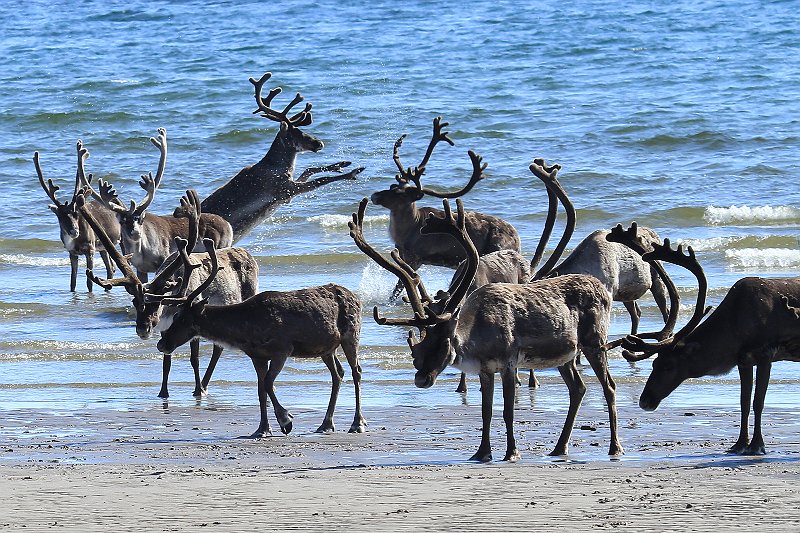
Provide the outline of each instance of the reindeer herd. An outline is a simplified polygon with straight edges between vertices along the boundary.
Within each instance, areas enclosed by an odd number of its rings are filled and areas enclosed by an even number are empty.
[[[482,439],[471,460],[491,461],[490,435],[495,375],[501,376],[507,462],[520,459],[512,427],[519,368],[530,369],[529,386],[536,386],[535,369],[557,368],[569,390],[569,407],[562,431],[551,455],[567,455],[570,435],[586,388],[577,365],[582,353],[602,386],[608,410],[610,435],[609,456],[624,453],[618,436],[615,384],[608,367],[608,350],[622,346],[622,355],[631,363],[656,355],[639,403],[643,409],[652,410],[686,379],[726,373],[737,366],[741,383],[741,422],[738,440],[728,451],[739,454],[765,454],[761,420],[772,362],[800,360],[800,278],[743,278],[734,285],[716,309],[705,308],[706,276],[691,247],[674,249],[649,228],[629,226],[591,232],[564,260],[560,260],[576,228],[576,211],[557,176],[561,167],[536,158],[528,170],[543,183],[548,199],[548,214],[533,259],[522,257],[519,234],[511,224],[496,217],[464,209],[461,199],[483,179],[486,165],[475,151],[468,151],[473,170],[464,188],[453,192],[436,191],[421,184],[428,164],[438,143],[454,144],[440,118],[435,118],[430,142],[420,164],[405,167],[399,157],[404,135],[394,145],[393,160],[398,170],[395,184],[361,201],[349,224],[350,237],[363,253],[399,279],[390,300],[404,293],[410,317],[383,317],[376,305],[372,315],[377,324],[410,328],[408,339],[417,387],[430,388],[448,365],[479,376],[482,401]],[[75,185],[71,199],[60,202],[53,179],[45,180],[37,151],[33,158],[39,182],[51,201],[71,264],[70,291],[76,290],[79,255],[86,256],[87,289],[122,287],[130,294],[138,335],[145,340],[160,332],[157,348],[163,355],[162,385],[158,397],[167,398],[172,352],[189,341],[197,396],[204,395],[224,347],[239,349],[249,356],[256,371],[260,418],[252,438],[271,436],[267,406],[268,397],[282,433],[292,431],[292,415],[277,399],[274,382],[289,357],[321,358],[331,373],[332,385],[328,407],[318,432],[334,432],[333,414],[345,372],[336,354],[340,347],[350,367],[355,391],[355,414],[349,432],[364,432],[367,425],[361,410],[361,371],[358,354],[362,309],[358,296],[337,283],[289,291],[258,291],[258,264],[245,249],[233,245],[293,197],[335,181],[356,179],[363,167],[342,173],[350,161],[307,169],[294,179],[297,154],[322,150],[324,143],[299,128],[312,124],[311,103],[298,112],[291,110],[304,99],[299,93],[279,112],[271,106],[280,88],[261,94],[271,74],[252,79],[258,114],[279,123],[279,131],[265,156],[201,200],[190,188],[171,216],[148,212],[163,177],[167,159],[167,134],[162,127],[151,141],[160,153],[156,174],[142,175],[143,200],[123,202],[112,184],[84,172],[88,150],[78,141]],[[665,261],[689,270],[699,282],[693,317],[676,333],[679,293],[664,268]],[[369,201],[390,212],[389,231],[396,247],[387,257],[367,242],[362,226]],[[649,290],[666,322],[659,332],[637,333],[641,311],[637,302]],[[448,289],[431,296],[417,270],[427,263],[456,269]],[[622,339],[608,340],[612,301],[622,302],[631,316],[631,333]],[[561,205],[566,213],[565,229],[549,258],[541,265]],[[213,355],[202,379],[199,368],[199,338],[213,342]],[[426,195],[443,199],[443,209],[416,206]],[[99,251],[108,275],[102,279],[94,273],[94,252]],[[751,398],[755,419],[753,437],[748,437]],[[464,373],[457,391],[467,391]],[[455,215],[448,201],[456,198]],[[321,171],[330,175],[308,179]]]

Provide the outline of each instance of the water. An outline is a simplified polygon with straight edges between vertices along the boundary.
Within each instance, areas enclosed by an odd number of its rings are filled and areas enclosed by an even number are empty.
[[[292,289],[336,281],[361,294],[365,311],[361,353],[365,370],[365,406],[457,404],[454,370],[433,390],[416,391],[403,329],[378,326],[370,319],[373,304],[393,314],[386,301],[395,280],[363,256],[349,238],[346,223],[361,198],[393,184],[392,144],[403,132],[408,134],[401,153],[407,165],[419,160],[428,141],[433,117],[442,115],[457,146],[437,148],[424,182],[435,188],[459,188],[471,172],[467,149],[477,150],[488,164],[487,178],[465,198],[468,208],[503,217],[520,229],[525,256],[532,256],[547,208],[542,186],[526,169],[534,156],[563,164],[560,178],[578,210],[578,227],[569,248],[593,230],[636,221],[695,248],[710,280],[709,303],[717,304],[733,281],[745,275],[797,276],[800,266],[797,237],[800,212],[797,145],[800,138],[800,47],[794,2],[582,2],[576,6],[547,0],[528,7],[518,2],[330,2],[133,2],[27,2],[5,10],[0,46],[0,394],[0,409],[146,409],[155,403],[162,366],[154,342],[136,338],[128,296],[122,292],[68,293],[68,260],[31,161],[38,149],[44,172],[69,192],[75,170],[75,141],[81,138],[91,153],[86,170],[113,182],[124,199],[142,199],[138,175],[155,170],[158,154],[147,140],[161,126],[168,130],[170,150],[164,182],[150,210],[169,214],[186,188],[196,188],[202,199],[241,168],[259,160],[275,135],[276,125],[255,115],[249,78],[273,71],[272,83],[284,87],[279,104],[299,90],[314,104],[314,123],[305,129],[326,143],[324,151],[301,156],[298,169],[345,159],[366,168],[357,181],[333,184],[291,202],[241,242],[261,263],[261,289]],[[319,361],[291,361],[278,380],[287,405],[324,410],[329,376]],[[215,374],[209,402],[255,404],[253,367],[242,353],[225,353]],[[680,388],[668,401],[677,406],[699,404],[735,409],[738,405],[735,375]],[[170,402],[192,403],[192,371],[184,358],[188,348],[174,358]],[[791,384],[800,380],[800,369],[779,363],[772,374],[782,385],[771,388],[768,404],[792,405]],[[378,249],[389,250],[387,211],[370,205],[366,236]],[[644,382],[650,363],[631,367],[615,354],[611,371],[618,379]],[[421,272],[429,290],[443,288],[451,276],[447,269],[424,267]],[[683,271],[671,269],[686,303],[694,298],[694,280]],[[611,334],[620,335],[628,329],[627,313],[616,303]],[[643,330],[659,328],[655,305],[646,299]],[[543,386],[562,387],[556,371],[542,371]]]

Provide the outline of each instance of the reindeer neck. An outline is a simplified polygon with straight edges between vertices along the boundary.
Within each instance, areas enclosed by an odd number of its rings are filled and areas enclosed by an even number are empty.
[[[268,151],[262,159],[252,167],[255,171],[275,174],[284,173],[291,179],[294,173],[295,169],[296,160],[298,153],[288,137],[278,133]]]
[[[424,218],[425,214],[417,207],[415,202],[410,203],[404,203],[392,206],[390,210],[389,232],[393,240],[398,243],[406,239],[409,234],[417,234],[420,228],[424,223]]]

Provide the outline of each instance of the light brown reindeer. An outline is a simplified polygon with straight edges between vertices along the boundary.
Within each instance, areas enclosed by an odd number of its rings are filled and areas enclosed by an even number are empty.
[[[417,207],[416,203],[426,195],[441,198],[456,198],[465,195],[482,179],[486,164],[482,164],[482,158],[473,151],[468,151],[473,170],[469,181],[462,189],[452,192],[441,192],[422,186],[421,180],[434,149],[439,142],[443,141],[453,145],[453,141],[443,129],[449,124],[441,121],[441,117],[436,117],[433,122],[433,133],[425,154],[418,166],[405,168],[400,160],[399,153],[405,134],[394,144],[393,159],[398,169],[398,173],[395,178],[397,182],[388,189],[371,194],[371,201],[390,210],[389,232],[402,259],[416,271],[423,264],[456,268],[465,257],[463,249],[450,236],[437,234],[425,235],[420,230],[429,214],[443,215],[440,209],[425,207]],[[520,251],[520,240],[517,231],[511,224],[496,217],[476,212],[466,212],[466,228],[480,255],[502,250]],[[393,300],[399,295],[403,287],[398,282],[392,295]]]
[[[79,256],[84,255],[88,269],[94,268],[94,251],[99,251],[110,278],[114,272],[114,267],[104,246],[98,240],[94,232],[80,215],[76,207],[76,200],[82,187],[89,184],[92,176],[87,177],[84,168],[84,161],[90,154],[79,139],[77,143],[77,167],[74,190],[71,200],[61,203],[55,194],[60,189],[50,178],[45,182],[39,159],[39,152],[34,152],[33,160],[40,184],[53,203],[49,206],[58,219],[61,240],[70,257],[71,272],[70,279],[70,291],[74,292],[76,288]],[[86,209],[91,211],[110,239],[112,246],[116,246],[120,239],[120,226],[113,212],[96,202],[92,201],[86,204]],[[92,293],[92,281],[87,277],[87,290]]]
[[[189,229],[187,219],[153,214],[147,211],[153,200],[164,173],[167,155],[167,141],[165,128],[158,128],[159,137],[149,139],[160,150],[160,158],[155,178],[151,173],[143,175],[139,184],[147,193],[139,205],[131,199],[129,207],[125,207],[110,184],[102,180],[98,183],[99,193],[92,191],[93,195],[101,199],[105,206],[116,213],[121,227],[121,236],[124,250],[131,255],[131,262],[137,270],[137,274],[142,281],[147,281],[148,273],[156,271],[168,256],[176,251],[174,238],[178,236],[187,237]],[[233,233],[230,224],[223,218],[217,215],[202,213],[199,220],[199,230],[201,238],[211,238],[219,249],[232,246]],[[201,246],[195,251],[204,251]]]
[[[334,432],[333,416],[344,371],[336,356],[336,349],[341,345],[351,369],[355,391],[355,414],[349,432],[364,432],[367,425],[362,415],[360,391],[361,373],[357,352],[361,321],[361,305],[357,296],[344,287],[334,284],[291,291],[265,291],[234,305],[210,305],[198,297],[213,281],[219,269],[212,240],[206,243],[212,264],[211,274],[203,283],[187,295],[189,285],[184,281],[181,291],[182,296],[160,298],[164,304],[178,306],[171,323],[163,332],[157,348],[164,353],[170,354],[178,347],[198,335],[215,343],[241,350],[250,357],[256,370],[260,411],[260,423],[252,438],[271,436],[267,411],[267,396],[272,403],[281,431],[287,435],[292,429],[292,414],[278,402],[273,383],[289,357],[321,358],[331,373],[332,383],[331,395],[324,419],[317,432]],[[195,268],[183,245],[178,247],[186,269]]]
[[[800,302],[800,278],[773,278],[745,277],[736,282],[713,312],[705,306],[708,285],[704,272],[691,247],[672,249],[668,238],[663,244],[653,246],[653,250],[642,256],[649,262],[662,261],[676,264],[689,270],[698,280],[698,296],[692,317],[678,332],[666,339],[650,343],[640,337],[632,335],[623,340],[623,346],[639,355],[628,352],[627,360],[636,361],[657,355],[652,364],[652,371],[640,396],[639,406],[651,412],[686,379],[710,375],[722,375],[736,367],[739,373],[741,388],[740,396],[741,416],[739,437],[728,452],[745,455],[759,455],[765,452],[761,423],[772,363],[779,361],[800,361],[800,327],[796,308]],[[626,243],[632,239],[624,233],[636,233],[635,227],[624,230],[618,225],[607,238]],[[754,420],[753,437],[749,439],[749,418],[751,397],[753,402]],[[755,368],[755,395],[753,395],[753,374]]]
[[[188,279],[189,290],[195,290],[211,273],[211,260],[207,252],[196,252],[191,254],[192,261],[198,261],[199,268],[191,270],[187,275],[180,254],[176,252],[167,258],[149,283],[143,284],[126,258],[118,253],[111,254],[124,276],[114,279],[99,279],[89,271],[89,276],[97,283],[104,287],[123,286],[133,297],[132,303],[136,313],[136,331],[141,339],[150,339],[153,332],[168,326],[175,311],[174,307],[161,306],[161,298],[173,295],[181,284],[181,279]],[[258,263],[244,248],[230,247],[217,251],[217,261],[220,266],[220,272],[201,295],[214,305],[237,303],[258,293]],[[211,359],[202,378],[199,373],[199,337],[190,340],[190,360],[195,380],[194,396],[201,396],[207,393],[210,380],[217,363],[223,351],[223,346],[214,344]],[[199,236],[200,203],[195,190],[188,190],[172,216],[188,219],[189,235],[187,249],[193,249]],[[171,366],[171,354],[163,354],[162,384],[158,397],[169,398],[168,381]]]
[[[237,241],[274,213],[279,206],[287,203],[295,196],[312,191],[326,184],[342,180],[355,180],[358,174],[364,170],[362,166],[346,173],[324,176],[308,181],[308,177],[321,172],[339,172],[351,163],[347,161],[306,169],[297,180],[293,179],[297,155],[306,152],[317,152],[324,147],[323,142],[299,129],[312,123],[311,103],[307,103],[302,111],[290,115],[292,108],[304,100],[299,92],[281,112],[271,109],[272,100],[283,90],[279,87],[271,89],[266,97],[262,97],[262,87],[270,79],[271,73],[267,72],[258,80],[251,77],[249,81],[253,84],[257,109],[253,112],[280,124],[280,129],[267,153],[258,163],[246,167],[209,195],[202,203],[203,212],[219,214],[233,226],[233,243]]]
[[[420,341],[410,331],[409,340],[416,370],[415,384],[423,389],[432,386],[441,372],[451,364],[463,370],[478,372],[481,384],[483,425],[481,443],[472,460],[491,461],[490,429],[495,373],[500,372],[502,377],[504,404],[503,415],[507,433],[506,460],[515,461],[520,457],[513,433],[513,408],[516,391],[515,377],[518,367],[541,368],[557,367],[570,392],[570,405],[565,423],[552,455],[566,455],[570,433],[586,388],[574,363],[578,350],[582,350],[595,371],[602,386],[608,407],[611,433],[610,455],[623,454],[623,449],[618,440],[614,382],[608,371],[605,346],[612,300],[597,278],[585,275],[567,275],[527,284],[490,283],[465,296],[477,269],[478,253],[466,230],[465,216],[459,199],[457,220],[453,218],[445,201],[445,218],[429,217],[422,231],[426,233],[445,232],[457,239],[468,253],[468,266],[461,281],[442,306],[436,308],[424,303],[422,280],[393,252],[394,263],[384,259],[363,238],[362,224],[366,201],[362,202],[351,223],[351,235],[361,250],[403,280],[414,314],[411,319],[389,319],[380,316],[376,307],[373,314],[378,323],[412,326],[421,329]]]

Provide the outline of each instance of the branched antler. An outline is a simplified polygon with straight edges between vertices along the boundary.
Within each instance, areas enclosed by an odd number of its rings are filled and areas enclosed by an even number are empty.
[[[261,95],[264,83],[271,78],[271,73],[267,72],[258,80],[251,78],[248,79],[254,86],[254,94],[257,105],[257,109],[253,113],[260,113],[263,117],[274,121],[281,122],[293,127],[299,127],[308,125],[312,123],[312,103],[306,103],[304,109],[290,117],[288,114],[293,107],[304,100],[303,96],[298,92],[287,106],[283,110],[279,112],[271,108],[272,100],[283,91],[280,87],[276,87],[270,90],[266,98]]]

